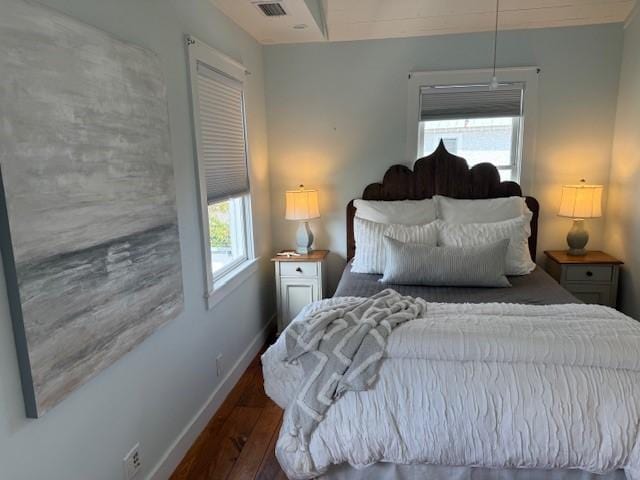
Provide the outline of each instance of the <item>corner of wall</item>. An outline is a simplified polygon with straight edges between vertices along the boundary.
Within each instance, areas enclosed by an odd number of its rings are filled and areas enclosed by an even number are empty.
[[[637,200],[637,190],[640,185],[640,142],[637,135],[637,126],[640,121],[640,61],[637,52],[640,47],[640,10],[637,3],[625,26],[617,106],[607,198],[605,233],[605,247],[607,251],[624,261],[620,285],[619,308],[625,313],[635,318],[640,317],[640,280],[637,275],[640,270],[640,207]]]

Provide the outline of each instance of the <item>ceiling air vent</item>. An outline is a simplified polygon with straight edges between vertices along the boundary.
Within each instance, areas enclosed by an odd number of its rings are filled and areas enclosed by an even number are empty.
[[[265,16],[270,17],[284,16],[287,14],[280,2],[262,2],[260,3],[256,3],[256,6],[263,12]]]

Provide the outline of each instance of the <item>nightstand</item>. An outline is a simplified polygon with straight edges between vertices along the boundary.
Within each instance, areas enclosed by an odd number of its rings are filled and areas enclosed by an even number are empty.
[[[278,320],[278,333],[282,332],[293,318],[308,304],[323,298],[326,288],[326,272],[325,261],[329,251],[325,250],[313,250],[310,254],[289,257],[283,256],[276,256],[271,259],[275,265],[275,273],[277,294]]]
[[[547,271],[566,289],[579,299],[587,303],[600,304],[616,308],[620,265],[624,263],[601,251],[589,251],[585,256],[572,256],[563,251],[545,251],[547,258]]]

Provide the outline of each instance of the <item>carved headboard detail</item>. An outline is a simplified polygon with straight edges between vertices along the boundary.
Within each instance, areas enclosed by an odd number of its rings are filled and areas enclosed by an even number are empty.
[[[465,159],[449,153],[441,140],[436,150],[430,155],[419,159],[415,162],[413,170],[403,165],[392,165],[385,174],[382,183],[374,183],[367,186],[364,190],[361,198],[367,200],[419,200],[441,195],[461,199],[484,199],[517,196],[522,196],[521,186],[514,182],[501,182],[497,168],[490,163],[482,163],[469,168]],[[534,262],[536,257],[539,209],[539,202],[534,197],[525,197],[526,204],[533,213],[529,243],[530,252]],[[354,236],[353,223],[356,209],[351,200],[347,207],[347,261],[354,257],[356,248]]]

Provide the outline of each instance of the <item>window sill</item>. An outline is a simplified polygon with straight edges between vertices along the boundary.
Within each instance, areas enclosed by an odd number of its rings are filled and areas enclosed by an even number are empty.
[[[207,310],[211,309],[229,294],[242,284],[258,270],[259,262],[259,257],[244,262],[240,265],[226,274],[221,278],[214,282],[213,289],[205,295],[207,302]]]

